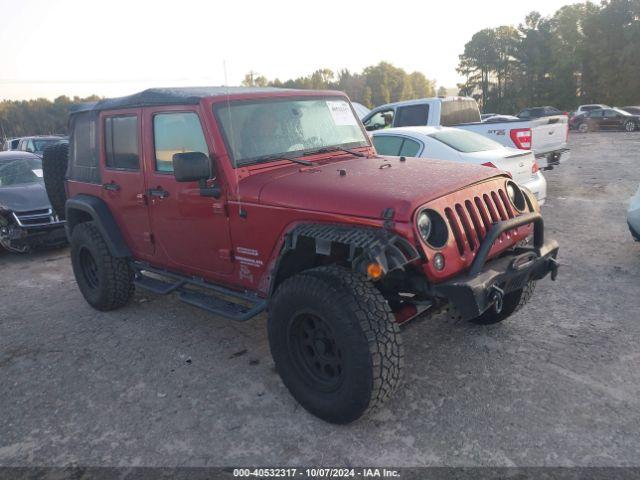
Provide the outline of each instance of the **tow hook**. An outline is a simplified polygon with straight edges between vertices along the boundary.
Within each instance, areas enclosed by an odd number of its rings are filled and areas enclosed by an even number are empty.
[[[498,315],[502,311],[503,307],[504,299],[504,290],[500,288],[496,285],[491,285],[491,292],[489,296],[489,300],[490,304],[494,306],[495,311]]]
[[[558,274],[559,262],[553,257],[549,257],[549,261],[551,273],[550,276],[551,280],[554,281],[556,280]]]

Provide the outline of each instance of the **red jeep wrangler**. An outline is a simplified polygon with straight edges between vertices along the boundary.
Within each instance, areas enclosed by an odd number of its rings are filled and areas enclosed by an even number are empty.
[[[71,134],[65,183],[59,172],[67,154],[65,145],[45,164],[45,175],[59,175],[51,184],[53,199],[66,195],[65,212],[73,268],[80,290],[90,305],[102,311],[124,306],[138,287],[160,294],[177,293],[180,300],[231,320],[246,321],[267,310],[269,343],[276,367],[289,391],[307,410],[327,421],[347,424],[388,399],[399,385],[403,354],[399,325],[450,304],[462,318],[481,323],[496,323],[508,317],[529,298],[535,281],[557,271],[557,242],[544,239],[542,218],[535,198],[496,169],[409,158],[377,156],[347,97],[341,92],[230,88],[189,88],[181,89],[152,89],[127,97],[104,100],[77,110],[70,117]]]

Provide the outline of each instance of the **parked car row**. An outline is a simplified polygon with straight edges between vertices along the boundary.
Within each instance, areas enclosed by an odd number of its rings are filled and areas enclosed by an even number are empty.
[[[570,158],[570,152],[567,146],[568,136],[568,120],[566,115],[558,115],[527,119],[502,119],[498,122],[482,121],[477,102],[473,98],[461,97],[448,97],[444,98],[427,98],[393,103],[376,107],[362,119],[365,127],[369,132],[396,127],[421,126],[438,126],[453,127],[474,132],[493,140],[507,147],[523,150],[532,150],[542,170],[554,168]]]
[[[39,135],[37,136],[30,136],[7,139],[4,143],[3,150],[8,151],[22,151],[32,153],[42,157],[45,149],[50,145],[63,141],[67,141],[68,137],[64,135]]]
[[[552,106],[535,107],[523,109],[515,117],[507,115],[501,115],[493,113],[481,114],[483,123],[497,123],[519,119],[528,119],[550,117],[561,115],[568,116],[568,123],[569,129],[576,130],[582,133],[599,130],[623,130],[629,132],[640,130],[640,106],[628,106],[620,108],[613,108],[604,104],[587,104],[579,106],[573,113],[563,112]]]

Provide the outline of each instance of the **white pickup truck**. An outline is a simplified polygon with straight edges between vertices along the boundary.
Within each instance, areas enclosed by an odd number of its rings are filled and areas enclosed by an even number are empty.
[[[450,126],[476,132],[509,147],[533,151],[541,169],[548,170],[569,159],[570,152],[567,146],[568,134],[568,118],[565,114],[528,120],[519,119],[497,122],[482,122],[477,102],[473,98],[465,97],[447,97],[445,98],[428,98],[392,103],[376,107],[362,119],[365,128],[370,131],[393,127],[412,126]]]

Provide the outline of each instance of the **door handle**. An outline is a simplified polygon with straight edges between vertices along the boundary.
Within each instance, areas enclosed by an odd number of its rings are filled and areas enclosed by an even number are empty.
[[[158,197],[162,199],[167,197],[169,196],[169,192],[165,190],[161,187],[157,187],[156,189],[149,189],[147,193],[151,196]]]
[[[113,181],[109,182],[111,183],[106,183],[102,185],[103,189],[110,191],[116,191],[120,190],[120,186]]]

